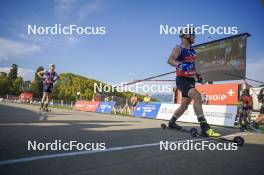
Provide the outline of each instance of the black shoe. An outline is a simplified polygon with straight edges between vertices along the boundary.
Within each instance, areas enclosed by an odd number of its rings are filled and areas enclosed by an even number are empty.
[[[44,103],[41,103],[39,110],[42,111],[43,109]]]
[[[174,122],[169,121],[171,122],[168,123],[168,127],[171,129],[182,130],[182,127],[178,125]]]
[[[258,129],[259,129],[259,124],[254,121],[250,124],[251,128]]]
[[[247,130],[247,126],[244,124],[242,124],[240,130],[242,132],[246,132]]]

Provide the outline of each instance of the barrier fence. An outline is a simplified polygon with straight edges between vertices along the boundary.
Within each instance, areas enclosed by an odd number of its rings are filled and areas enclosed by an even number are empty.
[[[136,106],[134,111],[130,112],[133,117],[142,117],[154,119],[169,120],[173,114],[175,110],[179,107],[179,104],[175,104],[153,103],[147,103],[139,102]],[[209,124],[224,126],[234,126],[236,116],[237,112],[237,105],[203,105],[204,113],[207,120]],[[115,105],[115,101],[105,102],[78,101],[77,101],[74,107],[75,110],[94,112],[101,113],[116,113]],[[189,105],[189,106],[185,113],[177,120],[183,122],[198,123],[197,118],[193,110],[193,105]]]

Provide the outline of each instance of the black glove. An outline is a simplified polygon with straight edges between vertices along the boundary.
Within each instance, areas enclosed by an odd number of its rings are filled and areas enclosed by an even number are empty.
[[[203,79],[201,75],[202,74],[196,74],[196,75],[198,82],[199,83],[203,83]]]

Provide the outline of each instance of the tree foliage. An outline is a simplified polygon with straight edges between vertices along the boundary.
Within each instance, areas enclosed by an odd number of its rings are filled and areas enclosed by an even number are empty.
[[[8,77],[3,75],[4,74],[0,75],[0,97],[5,97],[10,91],[11,82],[10,81]]]
[[[34,79],[31,84],[30,86],[30,90],[33,94],[34,98],[41,98],[42,96],[43,86],[43,82],[41,78],[41,77],[38,76],[37,73],[44,70],[45,69],[41,66],[39,67],[38,67],[35,73],[35,75]]]
[[[94,92],[94,84],[100,85],[99,84],[101,83],[104,87],[106,84],[96,80],[87,78],[79,75],[77,75],[70,73],[61,73],[63,74],[59,74],[60,78],[55,85],[53,90],[52,97],[55,99],[61,99],[71,101],[75,101],[77,97],[77,92],[80,92],[80,98],[83,99],[88,100],[92,100],[92,99]],[[102,95],[111,97],[112,96],[116,96],[124,98],[128,98],[132,97],[133,93],[129,92],[117,92],[115,89],[114,92],[104,93]]]
[[[77,100],[77,92],[79,92],[78,98],[86,100],[92,100],[93,97],[95,84],[100,85],[101,83],[103,87],[108,84],[92,79],[70,73],[60,73],[60,78],[55,84],[53,89],[52,98],[56,100],[75,101]],[[24,82],[22,77],[18,77],[17,72],[18,68],[16,64],[13,64],[8,74],[4,73],[0,73],[0,96],[4,97],[4,96],[8,94],[13,95],[19,95],[23,90],[23,86]],[[34,98],[41,98],[43,90],[43,80],[36,74],[40,71],[45,70],[42,66],[37,68],[34,79],[30,85],[30,90],[33,94]],[[117,98],[128,99],[132,97],[133,93],[131,92],[118,92],[115,88],[114,91],[106,92],[100,94],[104,97],[111,97],[112,96]],[[138,95],[139,99],[143,99],[143,96]],[[97,93],[101,93],[98,90]]]
[[[15,95],[20,95],[21,92],[23,92],[23,84],[24,82],[22,77],[17,77],[13,82],[12,80],[11,91],[12,93],[10,94]]]
[[[0,96],[6,96],[8,94],[14,95],[18,95],[22,92],[23,88],[23,79],[22,77],[18,77],[18,68],[16,64],[13,64],[8,74],[1,72],[0,77]]]
[[[15,81],[17,79],[18,69],[17,65],[15,64],[13,64],[11,68],[9,74],[8,72],[8,77],[11,81]]]

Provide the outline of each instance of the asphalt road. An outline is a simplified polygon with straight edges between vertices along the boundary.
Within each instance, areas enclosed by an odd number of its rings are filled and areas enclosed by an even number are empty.
[[[205,174],[225,174],[240,175],[245,174],[249,175],[259,174],[263,174],[264,156],[264,135],[260,134],[247,132],[242,133],[246,143],[243,147],[239,147],[238,150],[221,151],[206,149],[202,151],[194,150],[160,150],[160,141],[172,141],[184,143],[188,140],[192,140],[193,143],[201,143],[204,139],[191,137],[189,133],[170,130],[162,130],[159,125],[164,122],[160,120],[110,115],[59,109],[53,109],[48,115],[39,112],[36,106],[17,104],[0,103],[0,175],[7,175],[11,174],[28,175],[32,174],[37,175],[55,174],[72,175],[88,175],[92,174],[97,175],[103,174],[116,175],[133,175],[137,174],[152,175],[159,174],[163,175],[188,174],[204,175]],[[75,141],[79,143],[88,143],[94,146],[93,148],[98,148],[96,144],[105,144],[105,150],[94,151],[62,150],[28,150],[28,141],[42,144],[55,142],[56,140],[62,143],[68,143],[71,141]],[[220,127],[214,127],[224,135],[229,135],[231,134],[240,135],[236,129]],[[180,124],[189,128],[197,125],[182,123]],[[220,143],[211,140],[209,143]]]

